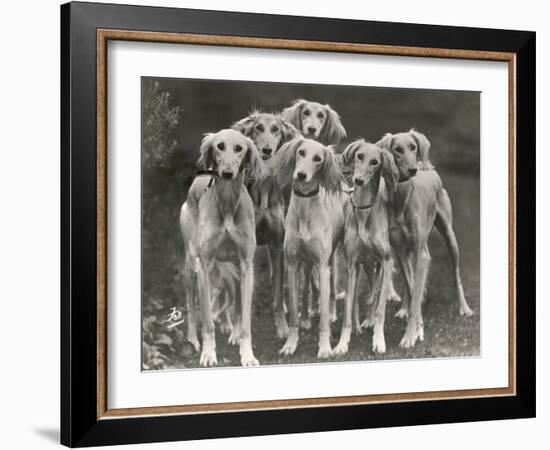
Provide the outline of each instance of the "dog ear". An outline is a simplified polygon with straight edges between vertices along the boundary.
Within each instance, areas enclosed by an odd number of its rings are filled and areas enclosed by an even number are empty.
[[[393,193],[396,191],[399,178],[399,171],[395,163],[394,157],[388,150],[381,148],[381,174],[386,184],[387,189],[389,193]]]
[[[364,139],[359,139],[349,144],[342,153],[342,161],[344,166],[348,166],[349,165],[353,162],[355,155],[356,151],[365,143]]]
[[[392,133],[386,133],[376,144],[379,148],[385,149],[391,152],[391,148],[393,140],[393,136],[394,137]]]
[[[303,137],[299,136],[298,137],[284,144],[275,154],[273,158],[273,165],[276,169],[275,170],[277,182],[281,187],[284,187],[291,184],[296,162],[296,151],[303,141]]]
[[[337,162],[333,146],[329,146],[324,148],[324,161],[319,173],[319,184],[323,186],[328,192],[337,192],[342,190],[342,182],[344,181],[340,166]]]
[[[257,117],[257,113],[253,112],[248,116],[234,123],[231,127],[235,130],[241,132],[244,136],[250,137],[252,133],[255,122]]]
[[[302,99],[294,100],[291,106],[284,109],[280,114],[283,119],[291,124],[299,130],[303,129],[302,128],[301,114],[302,108],[307,102],[306,100]]]
[[[245,136],[247,147],[247,152],[242,162],[241,169],[246,169],[247,171],[246,177],[254,180],[258,180],[264,176],[264,167],[262,162],[257,148],[253,141],[249,138]]]
[[[216,163],[214,158],[212,145],[216,134],[214,133],[206,133],[203,137],[200,148],[200,155],[196,165],[205,169],[215,168]]]
[[[290,141],[296,137],[299,133],[297,129],[289,122],[280,116],[279,119],[280,119],[281,139],[280,146]]]
[[[431,144],[425,135],[419,132],[412,128],[409,132],[413,137],[416,142],[418,150],[417,156],[419,161],[421,164],[421,169],[426,170],[434,168],[429,159],[429,153]]]
[[[341,121],[339,114],[334,110],[330,106],[329,104],[324,105],[327,116],[320,138],[324,145],[337,145],[342,139],[346,137],[346,131]]]

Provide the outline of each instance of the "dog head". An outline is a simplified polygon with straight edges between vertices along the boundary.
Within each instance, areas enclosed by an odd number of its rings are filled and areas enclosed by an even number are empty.
[[[232,128],[236,129],[246,136],[252,139],[259,151],[260,156],[264,160],[270,160],[281,146],[295,137],[297,131],[295,127],[280,116],[272,114],[255,111],[245,118],[233,124]]]
[[[396,188],[399,177],[399,171],[394,161],[393,157],[388,150],[382,148],[376,144],[368,143],[364,139],[360,139],[351,143],[344,151],[342,155],[343,160],[343,164],[351,169],[353,174],[351,178],[353,182],[356,186],[361,186],[374,185],[377,191],[380,178],[382,176],[389,192],[394,192]]]
[[[332,148],[325,146],[314,140],[298,137],[283,146],[275,157],[274,163],[277,168],[277,180],[282,187],[291,184],[305,186],[317,184],[323,186],[327,191],[334,192],[341,189],[342,175],[337,161]]]
[[[430,142],[424,134],[420,133],[413,129],[409,131],[395,134],[388,133],[376,144],[386,149],[393,155],[396,164],[399,170],[399,181],[405,181],[416,175],[418,170],[426,170],[434,168],[429,159]]]
[[[247,170],[247,175],[252,178],[259,177],[262,173],[262,167],[257,148],[251,139],[245,136],[241,133],[232,129],[226,129],[215,133],[208,133],[204,135],[200,149],[200,156],[198,162],[199,166],[209,169],[210,168],[216,171],[219,177],[230,180],[236,178],[243,170]]]
[[[332,109],[328,104],[323,105],[319,103],[309,101],[302,99],[294,101],[292,105],[283,110],[281,114],[286,120],[292,124],[306,137],[320,142],[325,145],[337,145],[342,139],[346,137],[346,131],[337,112]]]

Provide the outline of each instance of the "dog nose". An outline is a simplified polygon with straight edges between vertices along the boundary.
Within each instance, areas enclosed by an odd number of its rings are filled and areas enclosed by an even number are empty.
[[[418,169],[416,168],[409,168],[408,171],[411,176],[414,176],[417,172]]]
[[[272,153],[272,149],[268,147],[263,147],[265,148],[262,148],[263,153],[267,155],[270,155]]]
[[[301,180],[305,180],[306,176],[306,173],[302,172],[298,172],[297,175],[297,177]]]
[[[309,134],[314,134],[316,132],[316,128],[312,127],[308,127],[307,129]]]
[[[223,171],[222,173],[222,177],[225,179],[232,179],[233,175],[233,173],[229,171]]]
[[[354,181],[356,185],[361,186],[363,185],[364,181],[363,179],[359,178],[354,178]]]

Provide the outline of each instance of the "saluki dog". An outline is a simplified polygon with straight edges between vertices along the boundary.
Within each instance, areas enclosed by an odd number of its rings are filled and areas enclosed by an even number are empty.
[[[325,105],[303,99],[296,99],[292,104],[281,112],[282,117],[297,128],[301,132],[304,137],[317,141],[325,145],[337,145],[342,139],[346,137],[346,131],[337,112],[327,104]]]
[[[284,221],[286,206],[285,196],[274,180],[274,176],[277,169],[274,165],[272,158],[280,148],[284,144],[296,136],[297,132],[296,128],[278,115],[255,111],[245,118],[235,123],[233,127],[253,140],[256,145],[261,156],[265,172],[265,176],[251,185],[250,190],[255,209],[256,231],[257,245],[267,245],[268,254],[273,272],[273,306],[277,336],[281,339],[287,337],[289,332],[285,314],[285,308],[283,298],[284,266],[283,244],[284,240]]]
[[[339,114],[329,105],[303,99],[295,99],[292,104],[281,112],[282,117],[296,127],[303,136],[326,145],[337,146],[347,135]],[[303,328],[307,329],[311,328],[310,317],[314,314],[312,297],[317,297],[319,292],[318,285],[318,275],[314,270],[304,269],[304,284],[311,287],[312,298],[309,294],[309,289],[304,290],[302,304],[302,313],[300,323]],[[333,296],[331,300],[331,321],[336,321],[336,298],[343,298],[342,293],[337,293],[338,279],[337,275],[339,256],[333,260],[332,275],[332,284]],[[338,255],[340,250],[336,250]]]
[[[405,333],[400,343],[400,347],[407,348],[413,347],[417,340],[423,341],[423,322],[421,310],[425,292],[430,259],[428,244],[428,237],[434,225],[443,238],[450,253],[455,286],[461,315],[471,316],[472,312],[465,299],[459,268],[459,251],[457,241],[452,226],[452,209],[450,199],[438,174],[429,160],[430,143],[424,134],[412,130],[396,134],[387,134],[376,144],[392,153],[397,167],[399,183],[396,191],[390,201],[391,206],[390,239],[399,261],[405,281],[408,293],[397,316],[409,318]]]
[[[330,295],[330,266],[334,250],[343,241],[344,220],[343,207],[344,199],[341,191],[342,175],[332,149],[310,139],[298,137],[283,146],[274,158],[274,164],[278,167],[277,180],[281,187],[292,185],[292,191],[285,223],[284,251],[287,268],[290,297],[290,325],[288,338],[279,353],[289,356],[295,352],[299,339],[298,288],[298,273],[303,265],[311,265],[319,273],[320,299],[319,345],[318,358],[327,358],[331,356],[329,299]]]
[[[200,149],[199,165],[211,172],[214,183],[210,182],[208,177],[197,177],[190,188],[186,202],[182,206],[180,216],[180,225],[186,253],[185,258],[185,269],[195,271],[201,315],[202,350],[199,363],[204,366],[211,366],[217,364],[214,321],[212,309],[212,284],[210,278],[212,266],[216,260],[226,260],[238,262],[240,281],[239,285],[240,297],[236,299],[240,304],[235,311],[240,315],[238,331],[240,359],[243,366],[259,365],[258,360],[254,357],[251,338],[251,323],[253,283],[253,259],[256,246],[254,208],[251,198],[244,185],[245,170],[248,177],[259,178],[262,173],[261,161],[256,147],[252,140],[234,129],[228,129],[213,133],[209,133],[204,136]],[[194,298],[187,303],[194,304]]]
[[[334,349],[335,354],[347,354],[352,328],[352,309],[356,303],[358,273],[362,266],[369,279],[373,303],[371,309],[374,313],[374,320],[368,324],[374,326],[372,350],[379,353],[384,353],[386,349],[384,331],[386,302],[389,297],[393,266],[389,234],[388,196],[395,191],[397,182],[395,163],[390,153],[386,150],[360,139],[351,143],[342,154],[343,160],[353,171],[352,179],[355,186],[345,207],[344,249],[347,261],[348,273],[348,281],[341,335],[338,345]],[[377,261],[380,267],[375,274],[371,274],[373,261]]]
[[[359,145],[365,141],[362,139],[358,139],[347,146],[343,152],[336,155],[338,161],[344,178],[343,191],[351,197],[357,185],[354,181],[355,163],[354,154]],[[373,276],[379,269],[377,260],[375,259],[370,270],[367,266],[363,266],[364,270],[363,272],[367,278],[369,283],[370,293],[367,299],[367,305],[371,305],[376,294],[376,290],[373,289],[375,281]],[[359,319],[359,302],[353,302],[353,329],[357,334],[361,334],[361,327]],[[386,301],[401,302],[401,298],[395,290],[392,276],[388,290],[388,297]],[[359,273],[356,283],[359,283]]]

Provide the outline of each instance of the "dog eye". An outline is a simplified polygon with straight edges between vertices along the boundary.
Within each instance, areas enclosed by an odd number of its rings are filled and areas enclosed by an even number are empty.
[[[260,124],[256,126],[256,129],[260,132],[264,132],[264,130],[265,130],[263,125],[261,124]]]
[[[316,162],[321,162],[322,158],[318,155],[316,155],[313,157],[313,161]]]
[[[323,113],[319,112],[318,114],[317,112],[317,116],[319,119],[323,119],[324,117]]]
[[[299,156],[304,157],[305,155],[305,151],[302,149],[301,148],[298,152]]]
[[[394,149],[394,151],[400,154],[403,154],[404,151],[402,147],[400,146],[396,146]]]
[[[363,161],[364,157],[364,155],[362,154],[357,154],[357,158],[359,161]]]
[[[378,163],[379,162],[375,159],[371,159],[369,163],[372,166],[376,166]]]
[[[276,126],[274,126],[271,128],[271,132],[273,133],[277,133],[279,130],[280,129]]]
[[[308,116],[312,113],[307,109],[305,110],[304,110],[303,114],[306,116]]]
[[[238,153],[242,151],[243,147],[240,145],[236,145],[234,148],[235,152]]]
[[[221,142],[217,144],[217,147],[218,149],[223,151],[225,148],[225,144],[222,142]]]
[[[414,151],[416,150],[416,146],[415,144],[411,144],[410,147],[411,150]]]

